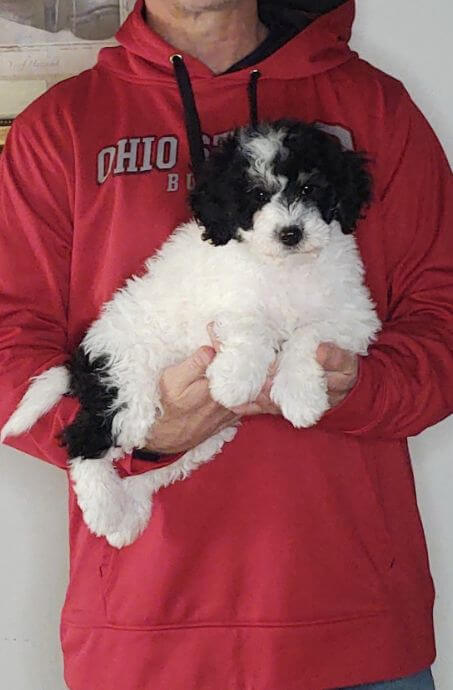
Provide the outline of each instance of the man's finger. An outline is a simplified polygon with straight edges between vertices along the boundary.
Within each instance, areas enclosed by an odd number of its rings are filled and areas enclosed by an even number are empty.
[[[272,381],[278,370],[278,368],[279,362],[277,357],[276,357],[271,364],[268,370],[268,380]]]
[[[221,343],[219,339],[217,337],[215,333],[214,326],[214,322],[210,322],[207,326],[208,333],[212,344],[212,346],[216,352],[217,353],[220,351]]]
[[[323,343],[318,346],[316,358],[319,364],[323,367],[325,371],[341,371],[345,373],[352,372],[354,368],[354,357],[351,353],[340,348],[330,343]]]
[[[332,408],[339,404],[345,399],[346,395],[346,393],[334,393],[329,395],[329,404],[331,408]]]
[[[163,376],[162,384],[169,389],[171,388],[177,395],[182,392],[192,384],[205,376],[206,369],[214,358],[216,354],[215,350],[207,346],[203,346],[197,350],[189,357],[179,364],[167,368]]]
[[[260,405],[256,402],[248,403],[234,408],[231,408],[231,411],[239,417],[256,415],[264,413]]]
[[[236,415],[230,419],[222,425],[219,429],[219,431],[222,431],[227,428],[235,425],[240,421],[241,417],[240,415]]]
[[[349,374],[345,374],[338,372],[327,372],[326,376],[328,392],[332,392],[343,393],[349,391],[352,385],[353,381],[353,377]]]

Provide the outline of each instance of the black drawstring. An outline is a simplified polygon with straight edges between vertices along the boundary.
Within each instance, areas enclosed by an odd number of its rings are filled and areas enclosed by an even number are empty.
[[[250,119],[252,127],[256,128],[258,124],[258,97],[257,93],[258,81],[261,75],[258,69],[254,69],[251,73],[248,88],[249,107]]]
[[[186,128],[193,171],[196,179],[204,162],[204,151],[200,121],[188,72],[181,55],[173,55],[170,59],[173,65],[181,97],[183,104]]]
[[[181,55],[176,54],[171,56],[170,60],[173,66],[177,82],[183,105],[186,129],[190,152],[192,168],[196,179],[200,172],[205,159],[204,150],[200,120],[189,75],[183,59]],[[247,89],[249,102],[250,121],[253,128],[256,128],[258,124],[258,95],[257,91],[258,81],[261,75],[258,69],[254,69],[251,73]]]

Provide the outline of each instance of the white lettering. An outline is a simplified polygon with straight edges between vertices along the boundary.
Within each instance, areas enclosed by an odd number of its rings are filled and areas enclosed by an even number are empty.
[[[97,180],[99,184],[103,184],[111,172],[116,152],[116,148],[112,146],[104,148],[99,154],[98,157],[98,169]]]
[[[205,158],[208,158],[210,153],[211,145],[211,137],[203,133],[202,138],[203,142],[205,145],[204,150],[204,154]]]
[[[167,192],[173,192],[178,191],[179,187],[179,174],[175,174],[169,173],[168,176]]]
[[[213,140],[213,147],[217,147],[222,140],[228,137],[231,133],[231,130],[220,134],[214,135]]]
[[[177,137],[167,136],[161,138],[158,143],[156,162],[157,169],[169,169],[174,167],[177,161],[178,145]]]
[[[195,178],[193,173],[188,173],[186,177],[186,183],[187,189],[188,191],[192,191],[194,189],[195,185]]]
[[[140,138],[132,138],[128,139],[126,138],[118,141],[117,147],[118,145],[117,163],[114,172],[116,174],[127,172],[138,172],[137,163],[138,145],[140,141]],[[125,165],[125,161],[128,161],[128,165],[126,169]],[[129,145],[129,151],[125,150],[127,145]]]
[[[116,145],[106,147],[98,154],[97,167],[97,179],[99,184],[103,184],[112,173],[116,175],[125,173],[148,172],[155,169],[162,170],[168,170],[176,167],[179,153],[179,141],[177,137],[169,135],[158,138],[155,134],[141,137],[126,137],[119,140]],[[185,184],[189,192],[195,187],[194,175],[190,172],[186,177],[178,175],[168,175],[168,191],[178,191],[180,184]],[[205,157],[209,156],[210,150],[218,145],[231,132],[225,132],[211,136],[203,134],[203,148]]]
[[[350,131],[340,125],[330,125],[325,123],[319,122],[315,122],[317,127],[325,132],[334,136],[339,140],[345,150],[354,150],[354,144],[352,135]]]
[[[149,137],[143,137],[144,148],[143,161],[142,165],[140,168],[140,172],[150,171],[153,167],[151,160],[153,144],[155,140],[155,136],[151,136]]]

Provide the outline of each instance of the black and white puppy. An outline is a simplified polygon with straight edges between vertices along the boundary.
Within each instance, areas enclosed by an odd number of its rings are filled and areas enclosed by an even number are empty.
[[[328,407],[325,375],[314,357],[319,343],[327,341],[364,356],[380,325],[363,279],[362,263],[352,233],[371,196],[371,181],[363,154],[345,151],[338,141],[315,126],[283,120],[237,131],[221,144],[207,161],[190,199],[194,218],[174,231],[157,254],[147,261],[145,275],[132,278],[106,303],[68,365],[55,367],[33,379],[21,403],[2,430],[1,439],[24,432],[68,393],[78,397],[82,405],[76,420],[64,432],[75,490],[88,528],[118,548],[133,542],[145,527],[151,514],[152,494],[172,482],[187,477],[198,465],[211,459],[238,430],[230,427],[190,450],[171,465],[121,480],[113,463],[125,453],[144,446],[161,411],[159,382],[163,369],[182,360],[201,346],[210,344],[206,325],[213,321],[221,349],[206,371],[212,397],[227,408],[254,400],[263,386],[270,365],[277,356],[278,365],[270,395],[294,427],[307,427],[316,423]]]

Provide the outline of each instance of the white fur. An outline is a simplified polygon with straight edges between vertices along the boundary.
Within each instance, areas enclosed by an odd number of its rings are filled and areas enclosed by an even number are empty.
[[[29,430],[41,416],[48,412],[60,399],[69,389],[69,371],[64,367],[54,367],[31,379],[31,384],[27,390],[19,406],[2,429],[0,435],[0,441],[2,442],[9,436],[15,436]]]
[[[271,188],[275,186],[281,178],[274,176],[272,168],[272,163],[277,153],[284,155],[285,149],[282,144],[287,132],[284,129],[276,130],[270,125],[263,124],[261,127],[262,136],[250,137],[246,132],[240,137],[243,151],[248,157],[250,161],[249,173],[252,177]]]
[[[112,463],[122,454],[144,446],[161,407],[158,384],[163,369],[184,359],[201,346],[211,344],[205,327],[212,321],[222,347],[206,372],[212,397],[227,408],[253,400],[263,386],[270,363],[278,356],[278,366],[270,396],[279,405],[284,416],[298,428],[314,425],[328,408],[325,376],[315,357],[318,344],[327,341],[364,356],[380,325],[363,279],[363,268],[353,236],[343,234],[336,220],[327,227],[316,208],[299,203],[286,207],[280,194],[286,180],[274,178],[272,185],[279,185],[268,204],[255,214],[252,230],[241,231],[242,239],[217,248],[201,239],[203,228],[194,220],[177,228],[158,253],[147,261],[145,275],[129,279],[107,304],[82,341],[90,357],[109,355],[109,382],[118,388],[113,429],[117,445],[102,460],[72,460],[70,471],[87,526],[118,548],[133,542],[146,526],[150,517],[152,494],[175,481],[186,477],[199,465],[211,459],[237,431],[229,427],[183,455],[177,462],[141,475],[120,480]],[[37,377],[2,432],[2,439],[26,430],[66,392],[68,384],[66,368],[57,367]],[[304,227],[304,239],[297,247],[287,248],[278,239],[279,230],[293,223]],[[263,162],[262,174],[279,141],[272,141],[253,153]]]
[[[120,479],[114,468],[112,462],[122,455],[122,450],[113,449],[103,458],[94,461],[77,459],[72,460],[70,470],[79,505],[83,512],[85,522],[91,531],[98,536],[104,536],[111,545],[117,548],[121,548],[133,542],[144,530],[151,516],[153,494],[178,480],[185,479],[201,464],[213,458],[221,449],[224,443],[231,440],[236,433],[236,428],[227,428],[196,447],[168,466],[139,475]]]

